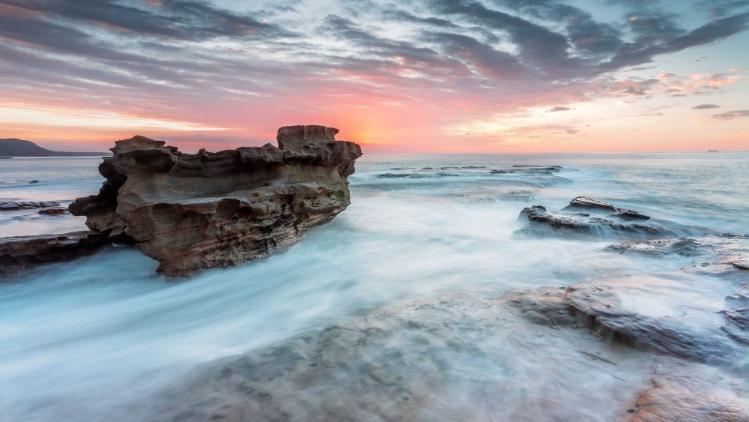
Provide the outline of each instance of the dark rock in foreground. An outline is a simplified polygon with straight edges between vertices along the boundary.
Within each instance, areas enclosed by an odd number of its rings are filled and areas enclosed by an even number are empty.
[[[0,202],[0,211],[13,211],[27,209],[31,209],[53,207],[59,207],[60,203],[56,201],[11,201],[7,202]]]
[[[631,312],[624,308],[620,299],[614,288],[604,285],[581,284],[565,288],[548,287],[531,290],[521,290],[509,293],[505,297],[509,304],[530,320],[543,325],[589,329],[605,339],[639,349],[647,350],[703,363],[713,363],[729,366],[737,363],[736,359],[741,355],[737,344],[719,330],[699,329],[688,326],[675,317],[664,317],[656,318]]]
[[[329,221],[350,204],[347,177],[354,172],[354,160],[362,155],[358,144],[333,139],[337,129],[320,126],[291,126],[279,129],[277,138],[280,148],[267,144],[261,147],[247,147],[213,153],[202,150],[196,154],[186,154],[161,142],[139,136],[116,142],[113,157],[104,159],[98,170],[106,179],[98,195],[77,199],[70,207],[71,214],[87,216],[87,226],[93,230],[132,239],[137,247],[160,263],[159,271],[173,276],[186,275],[201,269],[223,267],[265,256],[298,240],[303,233],[315,226]]]
[[[34,236],[25,236],[0,238],[0,276],[10,275],[33,265],[48,263],[59,261],[64,261],[91,254],[109,243],[108,235],[99,233],[86,231],[70,233]]]
[[[638,394],[630,422],[744,422],[749,421],[749,403],[741,390],[731,386],[718,385],[712,380],[708,381],[690,375],[683,376],[657,376],[652,379],[653,387]],[[734,384],[739,385],[741,380],[735,380]]]
[[[565,215],[551,213],[543,206],[538,205],[524,208],[519,217],[527,222],[528,226],[520,231],[526,233],[565,235],[571,236],[580,235],[604,238],[608,236],[639,238],[662,236],[672,234],[668,231],[656,225],[617,221],[607,218],[587,214]]]

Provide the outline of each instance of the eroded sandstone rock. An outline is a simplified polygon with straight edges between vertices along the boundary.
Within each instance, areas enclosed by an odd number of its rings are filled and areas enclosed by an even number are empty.
[[[350,204],[347,177],[354,172],[354,162],[361,154],[360,146],[351,142],[334,140],[337,129],[320,126],[291,126],[278,129],[279,148],[267,144],[261,147],[247,147],[211,153],[201,149],[197,154],[180,153],[175,147],[140,136],[116,142],[112,157],[105,158],[98,169],[106,179],[98,195],[78,199],[69,207],[72,214],[86,216],[89,228],[115,236],[124,235],[132,239],[137,247],[160,263],[159,271],[174,276],[187,275],[197,270],[227,266],[268,255],[278,249],[291,244],[312,227],[329,221]]]
[[[48,263],[59,261],[64,261],[91,254],[110,242],[106,234],[88,231],[34,236],[24,236],[0,238],[0,276],[5,276],[13,274],[33,265]]]

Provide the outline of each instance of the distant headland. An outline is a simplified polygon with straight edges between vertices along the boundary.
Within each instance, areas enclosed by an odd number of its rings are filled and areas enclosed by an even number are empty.
[[[13,138],[8,139],[0,139],[0,158],[25,157],[49,157],[72,156],[104,156],[111,154],[108,152],[80,152],[58,151],[54,151],[41,147],[30,141]]]

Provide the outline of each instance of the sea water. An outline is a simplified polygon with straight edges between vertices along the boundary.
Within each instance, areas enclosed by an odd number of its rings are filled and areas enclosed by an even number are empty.
[[[313,229],[299,243],[269,258],[226,269],[206,271],[184,280],[170,281],[155,273],[156,263],[133,248],[111,248],[76,261],[42,266],[0,283],[0,421],[48,421],[160,419],[144,409],[163,388],[173,385],[214,360],[282,344],[302,334],[314,334],[341,322],[366,318],[374,312],[434,298],[494,299],[513,289],[540,286],[567,286],[577,283],[631,283],[638,287],[622,300],[635,312],[656,317],[677,316],[697,325],[716,326],[724,298],[736,290],[738,281],[683,270],[693,263],[689,257],[672,256],[660,258],[606,252],[613,239],[518,236],[525,223],[517,218],[522,208],[538,204],[557,211],[578,195],[592,196],[699,233],[749,234],[749,154],[712,153],[708,154],[492,155],[364,155],[350,181],[352,204],[330,223]],[[583,330],[553,329],[515,320],[508,313],[506,327],[487,334],[479,354],[469,339],[446,331],[461,352],[450,361],[436,388],[450,396],[422,403],[421,419],[541,420],[545,419],[609,420],[623,414],[659,367],[680,363],[603,342]],[[65,205],[78,196],[95,194],[103,180],[96,171],[100,158],[18,158],[0,161],[0,200],[58,200]],[[84,219],[72,216],[43,216],[27,210],[0,213],[0,237],[85,230]],[[554,174],[493,174],[489,171],[521,164],[563,166]],[[314,402],[315,395],[300,388],[288,396]],[[393,346],[408,355],[410,344],[397,342]]]

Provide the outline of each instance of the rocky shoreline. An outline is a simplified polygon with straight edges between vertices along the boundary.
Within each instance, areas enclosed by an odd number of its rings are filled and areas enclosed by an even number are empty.
[[[719,309],[688,309],[702,319],[697,322],[670,308],[649,314],[651,295],[682,287],[680,278],[638,274],[613,275],[591,272],[585,281],[554,286],[555,278],[533,286],[486,295],[472,294],[422,298],[376,308],[348,321],[337,321],[326,328],[297,333],[278,343],[203,364],[152,397],[136,417],[141,420],[304,420],[349,419],[398,420],[466,419],[480,414],[476,409],[455,404],[453,384],[465,389],[460,394],[499,397],[513,392],[513,373],[528,384],[521,388],[532,392],[522,412],[488,408],[510,419],[538,420],[551,408],[570,413],[558,416],[566,421],[577,416],[572,405],[553,406],[577,398],[559,389],[555,383],[585,382],[585,375],[560,370],[546,378],[562,360],[583,357],[584,369],[615,378],[606,368],[624,366],[628,357],[651,364],[620,383],[609,418],[632,421],[749,421],[749,395],[742,384],[749,372],[745,359],[749,342],[749,303],[747,287],[749,237],[719,233],[697,227],[685,227],[661,217],[650,208],[647,214],[590,197],[579,196],[550,212],[544,205],[526,206],[519,214],[517,235],[523,240],[554,238],[583,240],[611,259],[682,259],[676,271],[683,276],[710,275],[710,281],[729,285],[733,294],[708,301]],[[86,216],[91,232],[6,239],[0,242],[0,263],[11,272],[49,261],[73,259],[122,238],[160,262],[159,271],[174,277],[263,257],[298,240],[310,228],[331,220],[351,203],[347,180],[361,151],[357,145],[334,140],[335,128],[309,127],[281,128],[278,137],[279,148],[270,145],[211,153],[184,154],[162,142],[140,137],[119,141],[99,168],[106,180],[98,195],[78,199],[69,207],[73,214]],[[385,182],[474,172],[489,177],[556,177],[562,167],[517,165],[495,172],[484,166],[449,166],[398,169],[372,176]],[[523,357],[501,349],[505,343],[521,342],[535,352],[553,340],[557,348],[568,339],[562,357],[542,353],[528,358],[549,360],[547,372],[523,373]],[[534,200],[533,191],[508,190],[508,200]],[[475,375],[498,370],[506,385]],[[512,219],[520,207],[512,204]]]

